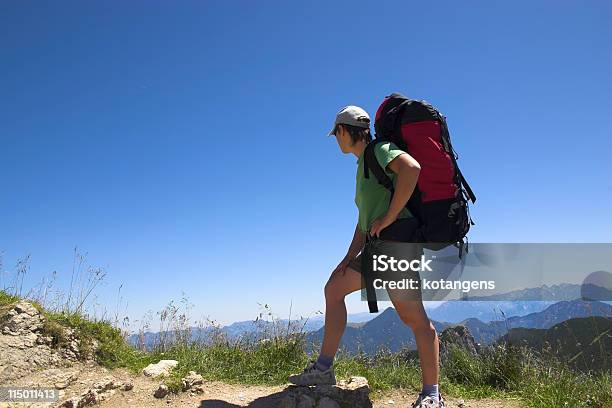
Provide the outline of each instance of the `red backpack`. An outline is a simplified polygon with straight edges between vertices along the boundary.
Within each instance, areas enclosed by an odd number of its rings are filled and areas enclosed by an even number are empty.
[[[385,98],[376,112],[375,123],[376,138],[367,146],[364,155],[364,176],[368,179],[370,170],[379,182],[393,193],[393,183],[378,163],[374,154],[374,146],[379,142],[390,141],[415,158],[421,167],[417,185],[406,206],[419,221],[414,241],[424,243],[425,248],[439,250],[451,244],[457,246],[461,257],[465,238],[470,226],[474,224],[469,215],[468,200],[475,202],[476,198],[457,165],[458,157],[452,146],[445,117],[431,105],[424,101],[412,100],[398,93],[393,93]]]

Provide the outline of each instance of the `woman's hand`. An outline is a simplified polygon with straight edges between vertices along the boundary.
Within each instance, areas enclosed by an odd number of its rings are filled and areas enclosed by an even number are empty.
[[[380,218],[375,220],[372,224],[370,228],[370,235],[373,236],[379,237],[382,230],[391,224],[395,221],[397,217],[394,218],[389,216],[386,213],[386,215]]]
[[[349,257],[345,257],[337,266],[334,270],[333,272],[332,270],[331,278],[333,278],[337,276],[344,276],[346,272],[346,268],[347,268],[350,261]]]

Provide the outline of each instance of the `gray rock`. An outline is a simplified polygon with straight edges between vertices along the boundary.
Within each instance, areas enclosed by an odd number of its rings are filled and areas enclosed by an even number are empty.
[[[72,397],[60,403],[59,407],[64,408],[82,408],[91,405],[98,404],[113,395],[116,391],[116,389],[120,389],[127,390],[132,388],[130,386],[131,382],[124,382],[111,377],[106,377],[93,384],[91,388],[77,396]]]
[[[77,377],[75,373],[65,373],[65,374],[57,376],[53,384],[56,389],[64,389],[66,388],[77,379]]]
[[[2,318],[2,334],[16,336],[36,332],[40,332],[43,326],[45,319],[43,315],[30,303],[22,300],[14,304]]]
[[[73,328],[64,328],[65,346],[58,351],[61,357],[67,360],[73,361],[84,360],[94,360],[96,351],[99,345],[98,341],[94,339],[92,341],[91,347],[83,347],[78,334]]]
[[[78,396],[65,400],[58,406],[61,408],[81,408],[82,406],[83,405],[79,406],[80,401],[81,403],[81,398]]]
[[[191,386],[190,392],[194,394],[199,394],[204,392],[205,391],[203,386],[201,385],[196,385],[192,387]]]
[[[351,376],[348,381],[340,381],[339,386],[349,391],[357,391],[361,393],[369,394],[369,383],[365,377],[357,376]]]
[[[129,381],[125,381],[119,388],[120,390],[127,391],[132,390],[134,386],[133,382],[130,379]]]
[[[152,377],[165,376],[169,375],[171,370],[178,365],[178,361],[174,360],[161,360],[157,363],[153,363],[144,368],[142,372],[144,375]]]
[[[307,387],[291,386],[286,389],[287,394],[282,401],[288,408],[302,408],[302,403],[304,408],[320,407],[323,400],[324,406],[332,408],[340,406],[344,407],[361,408],[372,408],[372,403],[369,397],[369,385],[366,378],[355,376],[346,381],[339,381],[337,385],[322,385]],[[313,401],[314,405],[307,405]]]
[[[42,332],[46,318],[30,303],[26,301],[20,301],[1,308],[2,312],[0,319],[0,384],[7,383],[12,383],[30,373],[53,367],[67,366],[68,362],[55,350],[51,348],[48,336],[44,336]]]
[[[153,394],[155,398],[159,398],[159,399],[163,398],[168,395],[169,391],[168,387],[164,384],[160,384],[159,386]]]
[[[203,377],[199,374],[198,374],[194,371],[189,371],[188,375],[183,378],[182,379],[182,387],[183,391],[186,391],[196,386],[203,384]]]

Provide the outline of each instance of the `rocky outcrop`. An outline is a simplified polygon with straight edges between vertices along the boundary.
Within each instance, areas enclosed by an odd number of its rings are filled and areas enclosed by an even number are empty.
[[[93,339],[92,342],[91,347],[83,347],[76,331],[71,328],[63,328],[64,333],[63,334],[64,342],[63,346],[59,348],[58,352],[62,355],[63,358],[73,361],[82,360],[90,360],[94,359],[94,353],[99,344],[97,340]]]
[[[20,301],[8,309],[5,314],[1,317],[2,321],[2,328],[1,333],[4,335],[16,336],[23,335],[27,336],[33,333],[40,333],[44,323],[44,318],[40,313],[31,303],[24,301]]]
[[[480,351],[480,346],[478,345],[466,326],[458,325],[446,329],[439,335],[440,349],[440,359],[444,361],[453,347],[457,347],[462,349],[473,355],[477,355]]]
[[[75,361],[92,359],[98,344],[94,341],[91,347],[88,347],[86,355],[82,352],[81,343],[74,330],[54,324],[54,332],[65,341],[58,343],[49,332],[49,326],[43,314],[29,302],[22,300],[13,304],[3,307],[0,316],[0,384],[8,383],[22,377],[30,372],[51,367],[64,367]]]
[[[369,385],[367,381],[364,377],[358,377],[354,376],[347,381],[341,381],[336,385],[322,385],[309,387],[291,386],[286,389],[283,396],[277,404],[277,408],[341,408],[345,407],[358,408],[372,408],[372,403],[369,397]]]

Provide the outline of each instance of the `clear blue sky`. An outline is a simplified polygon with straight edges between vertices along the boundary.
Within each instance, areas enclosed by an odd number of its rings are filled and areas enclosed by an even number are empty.
[[[4,1],[0,7],[0,99],[0,249],[8,272],[19,258],[31,253],[30,285],[57,269],[62,286],[68,285],[73,246],[88,252],[91,264],[107,267],[108,275],[98,300],[113,312],[120,283],[131,319],[138,319],[148,310],[158,310],[184,291],[194,305],[194,317],[208,315],[224,323],[256,317],[258,301],[270,303],[279,314],[285,314],[292,300],[294,314],[323,309],[323,283],[347,249],[358,214],[353,201],[355,157],[342,156],[333,139],[326,136],[338,109],[348,104],[359,104],[373,114],[383,96],[395,90],[433,103],[447,115],[462,169],[479,197],[471,212],[477,224],[469,236],[472,242],[612,242],[612,141],[612,3],[607,1],[489,2],[392,2],[328,1],[70,2],[36,2]],[[367,310],[356,294],[349,299],[350,312]]]

